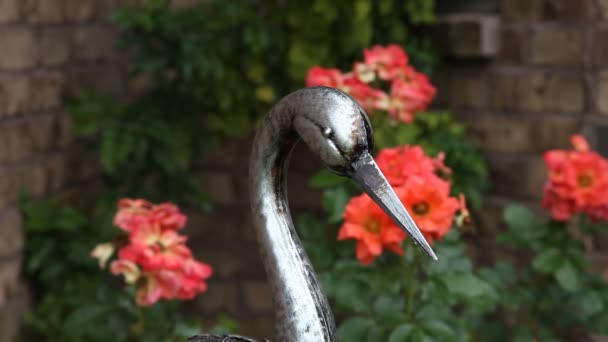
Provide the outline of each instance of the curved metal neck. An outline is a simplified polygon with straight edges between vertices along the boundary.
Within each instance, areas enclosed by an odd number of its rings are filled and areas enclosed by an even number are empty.
[[[250,161],[250,197],[254,222],[263,261],[274,295],[274,304],[276,309],[277,341],[313,341],[317,342],[336,341],[334,319],[327,300],[322,290],[319,282],[294,228],[288,205],[285,177],[290,153],[298,138],[292,126],[293,120],[297,113],[299,98],[295,101],[289,101],[289,96],[278,103],[267,117],[259,129],[255,139]]]

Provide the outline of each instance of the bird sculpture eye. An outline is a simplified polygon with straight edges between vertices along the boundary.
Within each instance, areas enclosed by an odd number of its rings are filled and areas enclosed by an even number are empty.
[[[328,127],[323,130],[323,135],[327,138],[331,140],[333,137],[334,132],[333,131],[331,128]]]

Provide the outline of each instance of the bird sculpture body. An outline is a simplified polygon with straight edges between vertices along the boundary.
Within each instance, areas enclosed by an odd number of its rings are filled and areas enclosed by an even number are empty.
[[[249,174],[250,197],[254,223],[264,265],[274,296],[273,300],[276,312],[276,342],[324,342],[337,341],[335,322],[328,301],[294,228],[287,201],[286,176],[289,156],[296,142],[301,138],[331,172],[354,179],[367,194],[395,220],[430,257],[437,259],[429,245],[375,163],[371,155],[373,148],[373,136],[372,129],[364,109],[348,95],[336,89],[325,87],[303,88],[286,96],[277,103],[258,129],[251,154]],[[206,336],[193,337],[191,341],[201,342],[212,341],[252,341],[240,336]]]

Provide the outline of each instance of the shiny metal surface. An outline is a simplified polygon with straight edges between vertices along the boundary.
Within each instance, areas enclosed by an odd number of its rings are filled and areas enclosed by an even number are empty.
[[[433,259],[437,261],[437,257],[409,214],[390,185],[369,153],[364,153],[355,163],[355,171],[350,175],[375,202],[404,230],[425,253]]]
[[[274,295],[274,303],[277,315],[277,341],[312,342],[337,341],[335,323],[326,297],[294,228],[287,201],[287,192],[285,180],[289,156],[294,145],[301,138],[330,170],[341,175],[353,177],[413,238],[430,256],[436,258],[432,250],[399,201],[370,156],[373,144],[372,130],[364,110],[349,95],[332,88],[317,87],[302,89],[285,96],[271,111],[260,126],[256,135],[250,160],[250,197],[254,223],[263,261]]]

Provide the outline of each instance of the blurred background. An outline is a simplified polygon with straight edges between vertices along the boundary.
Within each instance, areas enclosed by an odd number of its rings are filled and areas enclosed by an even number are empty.
[[[543,218],[550,216],[540,208],[547,171],[542,158],[547,149],[570,149],[570,136],[582,132],[601,155],[608,152],[608,0],[387,0],[380,1],[280,0],[201,1],[191,0],[0,0],[0,341],[82,341],[98,333],[100,340],[176,340],[163,335],[140,337],[131,312],[113,293],[122,289],[120,280],[99,269],[89,253],[96,244],[109,240],[119,232],[110,224],[116,201],[122,197],[142,197],[156,202],[173,201],[189,215],[185,233],[195,256],[215,269],[205,293],[179,306],[180,313],[197,323],[191,332],[216,325],[252,337],[273,337],[273,305],[250,219],[246,172],[253,131],[260,118],[284,95],[303,86],[309,68],[316,66],[349,70],[365,49],[377,44],[398,44],[406,50],[411,64],[428,75],[438,91],[430,110],[447,113],[464,128],[463,135],[484,160],[470,205],[474,227],[460,231],[467,257],[475,269],[503,260],[529,265],[529,254],[497,245],[496,235],[505,229],[502,209],[516,201],[527,206]],[[296,147],[288,175],[290,203],[294,216],[311,215],[323,220],[328,216],[326,188],[311,186],[309,179],[323,167],[303,146]],[[564,331],[558,323],[546,323],[552,340],[585,340],[606,326],[602,295],[585,297],[590,288],[581,285],[573,302],[585,302],[590,315]],[[584,243],[585,266],[580,271],[608,276],[608,241],[598,233]],[[523,311],[485,310],[481,316],[513,324]],[[177,302],[150,316],[177,313]],[[521,340],[531,341],[544,335],[532,328]],[[567,300],[558,293],[551,303]],[[429,340],[455,340],[444,336]]]

